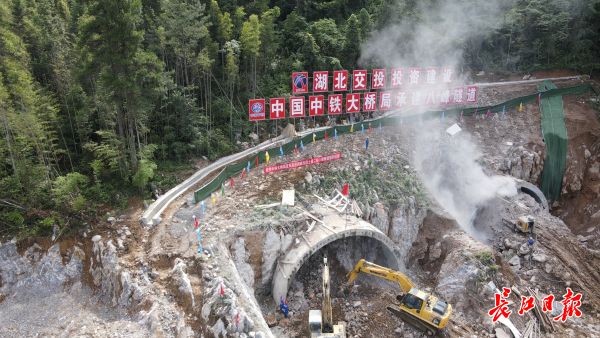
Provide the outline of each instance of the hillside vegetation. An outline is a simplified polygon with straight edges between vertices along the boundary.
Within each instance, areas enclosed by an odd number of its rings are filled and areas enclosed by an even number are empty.
[[[248,98],[289,95],[291,71],[354,69],[359,59],[362,44],[371,33],[396,22],[419,23],[423,8],[437,4],[437,0],[418,1],[412,0],[329,0],[275,1],[256,0],[3,0],[0,6],[0,236],[16,234],[23,236],[49,234],[54,226],[68,230],[93,219],[108,208],[125,206],[130,196],[150,196],[149,183],[157,179],[157,173],[202,156],[212,159],[234,151],[253,129],[246,116]],[[600,70],[600,1],[519,0],[503,2],[506,9],[501,26],[484,39],[468,39],[454,42],[464,50],[464,69],[506,71],[510,72],[544,68],[566,67],[589,73]],[[265,121],[262,132],[270,133],[273,126]],[[456,0],[477,6],[479,1]]]

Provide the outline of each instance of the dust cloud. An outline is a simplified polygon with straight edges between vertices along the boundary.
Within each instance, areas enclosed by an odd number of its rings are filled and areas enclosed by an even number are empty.
[[[515,180],[507,176],[487,175],[478,161],[481,154],[468,133],[462,132],[452,137],[446,134],[441,122],[435,121],[428,121],[410,133],[414,135],[414,144],[412,161],[425,187],[438,204],[451,214],[462,228],[478,240],[485,241],[487,232],[479,226],[477,230],[473,223],[479,208],[495,200],[497,196],[507,197],[516,195],[517,191]]]
[[[411,18],[400,16],[393,22],[380,30],[374,32],[361,47],[360,63],[405,68],[450,67],[453,71],[453,82],[449,84],[428,85],[425,89],[438,92],[466,83],[468,76],[463,70],[463,57],[466,46],[478,43],[500,26],[508,8],[514,0],[501,0],[495,1],[475,0],[434,1],[433,0],[415,2],[397,1],[395,12],[412,13]],[[463,229],[479,240],[485,240],[485,232],[475,230],[473,222],[480,207],[492,201],[497,195],[508,196],[516,194],[516,184],[511,178],[487,175],[478,161],[480,153],[468,134],[464,130],[451,138],[444,130],[450,125],[437,121],[425,121],[418,125],[403,125],[405,129],[414,128],[407,134],[416,135],[411,139],[413,154],[412,161],[429,193],[439,205],[452,215]],[[412,106],[401,113],[413,114],[432,109],[426,107]],[[420,90],[423,88],[415,87],[407,90]]]

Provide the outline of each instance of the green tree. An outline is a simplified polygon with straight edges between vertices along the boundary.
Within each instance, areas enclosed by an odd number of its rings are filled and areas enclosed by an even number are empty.
[[[242,55],[246,57],[247,63],[250,67],[252,75],[250,77],[252,85],[251,90],[253,96],[255,97],[257,81],[257,59],[259,55],[261,44],[260,36],[261,32],[261,25],[258,16],[252,13],[247,21],[243,24],[240,36],[240,39]]]
[[[88,12],[80,20],[80,43],[89,56],[84,58],[90,73],[98,75],[96,87],[104,88],[103,93],[94,92],[94,87],[90,88],[91,94],[99,101],[103,102],[103,115],[110,118],[105,127],[112,127],[118,136],[121,149],[119,163],[120,173],[124,178],[137,169],[138,163],[138,152],[142,146],[141,142],[147,129],[144,123],[147,119],[147,110],[155,97],[157,88],[157,75],[153,73],[160,69],[160,63],[154,54],[144,52],[141,48],[143,33],[139,28],[141,21],[141,0],[126,1],[114,0],[95,0],[90,3]]]
[[[344,66],[347,68],[351,68],[355,65],[359,55],[360,51],[360,42],[361,31],[359,25],[359,21],[356,15],[352,14],[346,21],[344,47],[343,51],[344,59]]]

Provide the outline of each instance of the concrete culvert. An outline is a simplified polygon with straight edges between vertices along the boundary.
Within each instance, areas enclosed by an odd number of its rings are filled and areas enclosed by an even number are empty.
[[[327,245],[339,245],[337,241],[347,241],[347,245],[356,245],[350,250],[345,250],[348,254],[352,252],[352,256],[342,256],[342,263],[348,270],[361,258],[366,258],[394,269],[398,268],[399,260],[392,241],[374,226],[366,222],[361,221],[346,228],[337,228],[323,227],[316,231],[321,231],[321,236],[313,232],[311,239],[297,239],[285,256],[279,259],[273,276],[272,293],[273,299],[277,304],[281,297],[286,297],[291,283],[298,271],[309,258]]]

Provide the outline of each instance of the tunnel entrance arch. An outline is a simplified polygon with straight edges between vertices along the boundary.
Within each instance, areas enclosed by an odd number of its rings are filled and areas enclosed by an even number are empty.
[[[290,286],[297,272],[310,257],[326,246],[336,241],[351,237],[360,238],[368,238],[375,241],[381,248],[385,260],[390,268],[399,269],[400,258],[393,242],[383,233],[373,225],[369,223],[354,217],[353,216],[349,222],[337,215],[337,220],[327,216],[323,223],[317,223],[313,229],[309,232],[300,233],[296,238],[290,248],[284,256],[279,258],[274,272],[272,286],[272,294],[274,302],[278,304],[281,297],[286,298]]]
[[[544,209],[548,210],[549,208],[548,201],[543,193],[538,187],[531,183],[521,180],[517,180],[517,187],[520,192],[527,194],[534,198],[536,202],[538,202]]]

